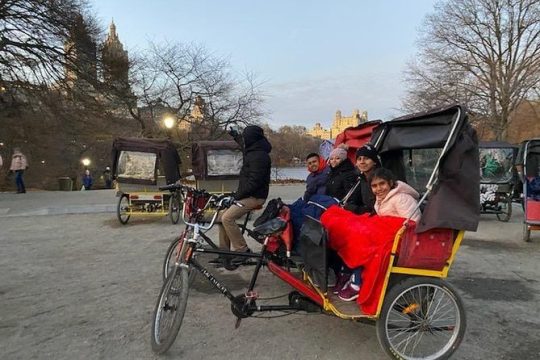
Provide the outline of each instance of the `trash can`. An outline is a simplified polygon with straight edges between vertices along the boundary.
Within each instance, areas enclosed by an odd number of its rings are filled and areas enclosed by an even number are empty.
[[[58,177],[59,186],[59,190],[62,191],[72,191],[73,187],[73,182],[71,178],[69,177],[60,177],[59,179]]]

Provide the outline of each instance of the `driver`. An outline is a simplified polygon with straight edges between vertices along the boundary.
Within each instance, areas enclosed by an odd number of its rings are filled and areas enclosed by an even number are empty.
[[[240,139],[243,144],[244,149],[243,158],[243,164],[240,172],[238,189],[233,197],[244,206],[234,204],[224,211],[221,215],[221,224],[219,227],[219,238],[220,248],[227,250],[231,249],[240,252],[251,252],[247,245],[239,227],[236,222],[240,218],[249,212],[262,206],[268,197],[271,171],[271,160],[269,154],[272,148],[265,136],[262,127],[251,125],[245,128]],[[249,261],[248,257],[235,256],[231,260],[232,265],[241,265]]]

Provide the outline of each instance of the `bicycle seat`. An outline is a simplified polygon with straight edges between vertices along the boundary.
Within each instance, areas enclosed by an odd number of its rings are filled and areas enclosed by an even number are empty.
[[[265,236],[277,233],[285,229],[287,225],[287,221],[284,220],[280,218],[274,218],[254,228],[253,231],[254,233]]]

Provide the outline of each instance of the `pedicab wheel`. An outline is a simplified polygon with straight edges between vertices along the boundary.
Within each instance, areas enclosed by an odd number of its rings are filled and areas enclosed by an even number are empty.
[[[501,207],[501,212],[496,214],[499,221],[503,222],[507,222],[510,220],[512,213],[512,200],[510,196],[505,196],[504,200],[499,202],[499,204],[503,205]]]
[[[151,334],[151,346],[154,353],[161,354],[167,351],[173,344],[181,327],[186,308],[189,293],[188,276],[188,269],[182,266],[175,266],[172,270],[162,288],[153,315]]]
[[[169,217],[171,221],[173,224],[177,224],[179,222],[180,216],[180,201],[179,197],[175,194],[172,194],[169,201]]]
[[[180,257],[178,257],[178,251],[181,251],[181,242],[187,237],[185,233],[178,237],[172,242],[167,250],[166,254],[162,268],[162,274],[163,282],[166,282],[168,277],[175,265],[176,259]],[[197,273],[197,271],[190,266],[189,269],[189,285],[191,286],[193,283]],[[192,256],[197,256],[195,252]]]
[[[126,225],[130,217],[128,213],[129,207],[129,200],[128,195],[124,194],[120,196],[117,207],[117,217],[121,224]]]
[[[523,226],[523,240],[526,242],[530,242],[530,233],[531,231],[529,225],[526,223],[524,223]]]
[[[426,277],[413,277],[402,281],[391,288],[385,298],[381,313],[376,325],[378,339],[384,351],[394,359],[447,359],[459,346],[464,336],[466,325],[466,318],[463,303],[454,288],[441,279]]]

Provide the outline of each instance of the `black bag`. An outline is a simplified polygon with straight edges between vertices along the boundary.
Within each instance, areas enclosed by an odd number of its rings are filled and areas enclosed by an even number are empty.
[[[326,253],[327,233],[319,221],[307,215],[300,231],[300,235],[299,240],[300,244],[299,252],[304,260],[304,269],[320,288],[323,292],[327,291],[327,257]]]
[[[272,219],[276,218],[279,214],[283,205],[281,198],[276,198],[278,199],[273,199],[269,201],[266,207],[263,212],[254,222],[254,227],[258,226]]]

